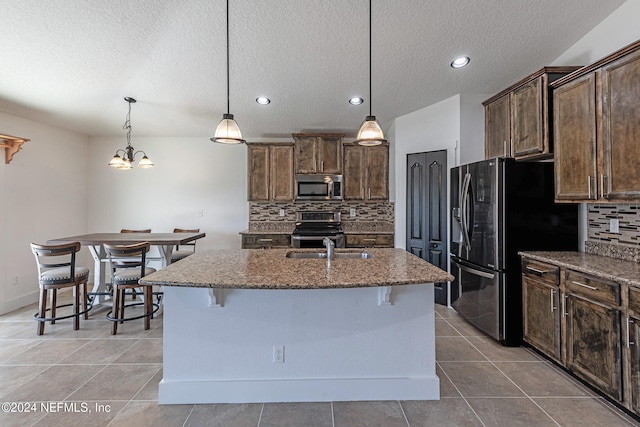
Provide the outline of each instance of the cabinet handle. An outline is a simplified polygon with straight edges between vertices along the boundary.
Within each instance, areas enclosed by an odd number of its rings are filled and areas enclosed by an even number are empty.
[[[374,238],[363,238],[363,241],[374,241],[374,242],[378,239]]]
[[[321,172],[324,172],[324,163],[325,162],[321,161]]]
[[[527,270],[529,270],[539,274],[544,274],[549,273],[549,271],[545,271],[541,270],[531,267],[527,266]]]
[[[605,192],[605,185],[604,183],[606,179],[608,185],[608,177],[605,175],[601,174],[601,196],[604,198],[608,198],[608,192],[609,191]]]
[[[635,342],[631,341],[631,336],[630,324],[631,324],[635,323],[628,317],[627,318],[627,347],[628,349],[631,345],[635,345]]]
[[[368,188],[368,199],[371,199],[371,188]]]
[[[551,289],[550,299],[551,311],[552,313],[558,308],[554,307],[554,301],[555,289]]]
[[[591,196],[591,176],[588,176],[588,199],[589,199],[593,198]]]
[[[591,290],[599,290],[597,289],[599,288],[588,285],[587,285],[583,283],[575,281],[572,281],[572,283],[582,287],[587,288]]]
[[[271,242],[274,240],[271,238],[260,238],[259,241],[262,242]]]
[[[514,142],[512,138],[510,141],[510,152],[508,156],[511,157],[515,157],[514,148]]]
[[[503,154],[506,158],[507,156],[507,142],[505,139],[503,142]]]
[[[568,313],[566,311],[566,294],[563,293],[562,296],[562,317],[564,317],[568,316]]]

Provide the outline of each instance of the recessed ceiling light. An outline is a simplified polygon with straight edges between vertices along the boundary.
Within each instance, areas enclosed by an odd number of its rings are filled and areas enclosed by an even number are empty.
[[[353,97],[349,99],[349,103],[352,105],[361,105],[364,101],[364,99],[360,97]]]
[[[270,103],[271,102],[269,98],[262,96],[257,98],[256,97],[256,102],[261,105],[266,105]]]
[[[450,64],[452,68],[461,68],[465,66],[470,62],[470,58],[465,56],[464,56],[454,59]]]

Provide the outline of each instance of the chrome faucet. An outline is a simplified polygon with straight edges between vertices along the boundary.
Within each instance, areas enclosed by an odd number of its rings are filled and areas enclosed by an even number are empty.
[[[334,255],[334,251],[335,245],[333,240],[326,236],[323,240],[323,244],[327,249],[327,259],[329,260],[333,259]]]

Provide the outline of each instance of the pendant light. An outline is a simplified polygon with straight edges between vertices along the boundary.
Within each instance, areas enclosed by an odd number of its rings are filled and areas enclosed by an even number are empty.
[[[230,114],[229,103],[229,42],[229,1],[227,0],[226,7],[227,7],[226,14],[226,44],[227,54],[227,113],[223,115],[223,119],[218,125],[215,131],[214,137],[210,138],[211,141],[226,144],[239,144],[247,142],[242,139],[241,132],[234,118],[233,114]]]
[[[368,146],[372,146],[379,145],[386,142],[383,132],[374,115],[372,115],[372,44],[372,13],[371,0],[369,0],[369,108],[369,115],[366,117],[359,130],[356,137],[356,141],[359,145]]]
[[[135,98],[128,97],[123,98],[128,104],[128,112],[123,129],[127,129],[127,144],[125,149],[118,149],[114,156],[108,164],[110,166],[120,170],[128,170],[132,169],[132,164],[135,160],[135,156],[139,153],[142,153],[143,157],[138,164],[138,167],[143,168],[150,168],[154,167],[153,162],[149,159],[144,151],[138,151],[134,152],[134,148],[132,147],[130,142],[131,138],[131,104],[137,102]],[[122,157],[118,154],[122,151]]]

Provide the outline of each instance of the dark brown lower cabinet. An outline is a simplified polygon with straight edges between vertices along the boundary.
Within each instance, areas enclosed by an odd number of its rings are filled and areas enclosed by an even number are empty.
[[[630,369],[630,376],[629,381],[631,409],[640,415],[640,319],[630,316],[628,326],[629,340],[628,345],[630,353],[629,363]]]
[[[573,293],[568,293],[565,298],[566,312],[566,365],[574,374],[590,383],[615,400],[622,402],[622,369],[621,362],[622,358],[621,339],[621,313],[619,309],[611,307],[591,301]]]
[[[528,343],[547,355],[557,361],[561,361],[560,317],[559,304],[559,287],[547,284],[523,275],[523,305],[524,309],[523,318],[524,322],[523,326],[524,340]]]
[[[286,248],[291,247],[291,234],[246,234],[242,236],[242,249],[259,249],[282,248]]]

